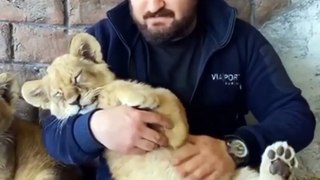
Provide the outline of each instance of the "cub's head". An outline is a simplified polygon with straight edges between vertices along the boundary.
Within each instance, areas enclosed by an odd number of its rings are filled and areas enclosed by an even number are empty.
[[[14,106],[19,96],[19,87],[15,78],[12,74],[8,73],[1,73],[0,76],[0,132],[3,132],[7,130],[11,124],[11,123],[14,118]]]
[[[64,119],[78,113],[85,113],[95,108],[97,104],[97,96],[101,87],[114,80],[115,76],[109,69],[102,57],[101,48],[99,44],[94,37],[86,33],[79,33],[73,37],[70,45],[70,49],[69,53],[58,57],[51,63],[42,79],[28,81],[23,84],[21,91],[22,97],[31,105],[44,109],[49,109],[53,115],[60,119]]]

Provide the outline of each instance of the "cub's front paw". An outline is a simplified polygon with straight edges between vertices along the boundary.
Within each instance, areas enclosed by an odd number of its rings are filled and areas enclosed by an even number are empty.
[[[262,166],[264,166],[264,170],[271,174],[272,175],[277,175],[283,178],[284,179],[288,179],[290,178],[292,173],[292,169],[298,167],[298,162],[295,156],[295,152],[293,148],[286,143],[288,142],[277,142],[267,147],[262,157]]]
[[[127,96],[125,98],[121,100],[122,102],[122,104],[140,109],[148,110],[152,110],[156,109],[159,105],[159,99],[156,95],[145,93],[147,94],[131,92],[133,93],[127,94]]]

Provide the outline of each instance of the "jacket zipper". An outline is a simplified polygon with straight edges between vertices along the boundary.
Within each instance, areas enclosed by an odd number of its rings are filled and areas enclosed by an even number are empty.
[[[196,92],[198,88],[199,83],[203,75],[203,72],[205,67],[208,62],[210,57],[217,51],[222,48],[221,46],[221,48],[214,50],[210,52],[208,57],[206,59],[204,64],[199,73],[201,75],[198,75],[194,89],[191,96],[189,100],[189,104],[191,104],[195,95]]]
[[[195,87],[189,100],[189,104],[193,103],[192,102],[199,85],[200,80],[202,77],[204,69],[209,60],[210,57],[216,52],[223,48],[229,43],[226,42],[229,42],[232,36],[230,35],[223,44],[223,45],[216,49],[211,51],[209,54],[209,55],[206,59],[203,66],[202,65],[201,69],[199,73],[199,76],[197,78]],[[232,24],[234,25],[232,26],[234,26],[236,19],[234,19]],[[232,31],[234,28],[234,27],[232,27]]]
[[[123,37],[117,30],[111,20],[110,17],[108,17],[110,22],[110,23],[115,31],[117,35],[121,41],[123,45],[124,45],[128,52],[128,60],[127,60],[128,62],[127,67],[129,72],[129,76],[134,77],[136,77],[134,66],[134,62],[132,60],[131,55],[131,51],[129,47],[125,42]]]

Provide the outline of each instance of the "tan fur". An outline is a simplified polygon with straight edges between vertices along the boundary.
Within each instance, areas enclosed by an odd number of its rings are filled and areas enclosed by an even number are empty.
[[[25,120],[19,119],[14,116],[15,111],[14,106],[19,94],[19,88],[13,75],[8,73],[2,73],[0,76],[0,146],[0,180],[7,180],[11,179],[18,180],[42,180],[46,179],[51,180],[57,180],[62,178],[63,169],[62,166],[52,159],[47,153],[42,143],[40,126]]]
[[[62,120],[78,113],[85,113],[96,108],[106,108],[111,106],[124,105],[150,109],[167,117],[175,127],[169,130],[165,129],[164,131],[169,140],[170,147],[158,149],[143,155],[125,155],[110,151],[106,151],[105,156],[115,180],[179,180],[181,179],[169,161],[172,151],[183,145],[188,134],[188,127],[186,114],[184,108],[179,100],[173,93],[166,89],[162,88],[155,88],[145,84],[133,81],[117,79],[108,66],[102,58],[100,46],[98,42],[91,36],[85,33],[78,33],[72,40],[69,54],[62,55],[54,60],[47,70],[47,74],[41,79],[27,82],[22,86],[22,94],[26,101],[34,106],[46,109],[50,109],[53,114]],[[258,179],[258,173],[248,168],[238,170],[235,180],[239,177],[248,177],[251,175]]]
[[[13,115],[14,111],[11,105],[16,97],[15,89],[16,90],[16,86],[10,86],[10,84],[13,84],[11,79],[5,74],[0,74],[0,180],[9,180],[14,177],[15,159],[15,152],[14,154],[15,146],[13,140],[13,136],[8,131],[14,119]],[[12,90],[12,95],[11,92],[11,88]]]

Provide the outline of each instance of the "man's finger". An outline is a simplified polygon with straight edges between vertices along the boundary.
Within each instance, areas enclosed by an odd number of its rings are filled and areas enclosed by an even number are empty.
[[[180,164],[177,167],[176,166],[177,170],[183,178],[188,177],[197,177],[192,174],[194,174],[194,172],[198,172],[201,171],[202,167],[205,163],[206,160],[201,157],[203,156],[198,155],[194,155],[196,156],[193,156],[189,159]],[[197,179],[199,178],[195,178]]]
[[[168,129],[171,129],[172,127],[172,125],[169,120],[160,115],[159,115],[154,112],[142,111],[141,117],[143,117],[143,122],[151,124],[155,124],[160,125]]]
[[[202,179],[205,180],[230,180],[231,176],[229,175],[223,175],[223,173],[219,171],[214,171],[213,173],[209,174],[204,178]]]
[[[209,176],[214,173],[215,173],[215,167],[212,166],[212,164],[203,162],[206,160],[204,160],[203,159],[202,164],[199,165],[199,168],[197,168],[191,173],[187,176],[187,179],[201,180]],[[212,178],[211,180],[213,180]]]
[[[131,150],[130,150],[128,154],[135,154],[139,155],[147,153],[146,152],[146,151],[136,147],[134,148]]]
[[[148,140],[142,138],[140,139],[135,143],[136,147],[148,152],[149,151],[151,151],[157,148],[158,146],[158,145]]]
[[[197,142],[197,138],[199,137],[193,135],[189,135],[188,137],[188,141],[193,144],[195,144]]]
[[[192,145],[193,144],[187,143],[179,149],[175,151],[172,155],[172,164],[176,166],[198,154],[199,154],[199,150]]]
[[[160,146],[166,146],[168,143],[168,139],[162,134],[146,126],[141,130],[141,135],[140,133],[141,138],[143,138],[159,145]]]

